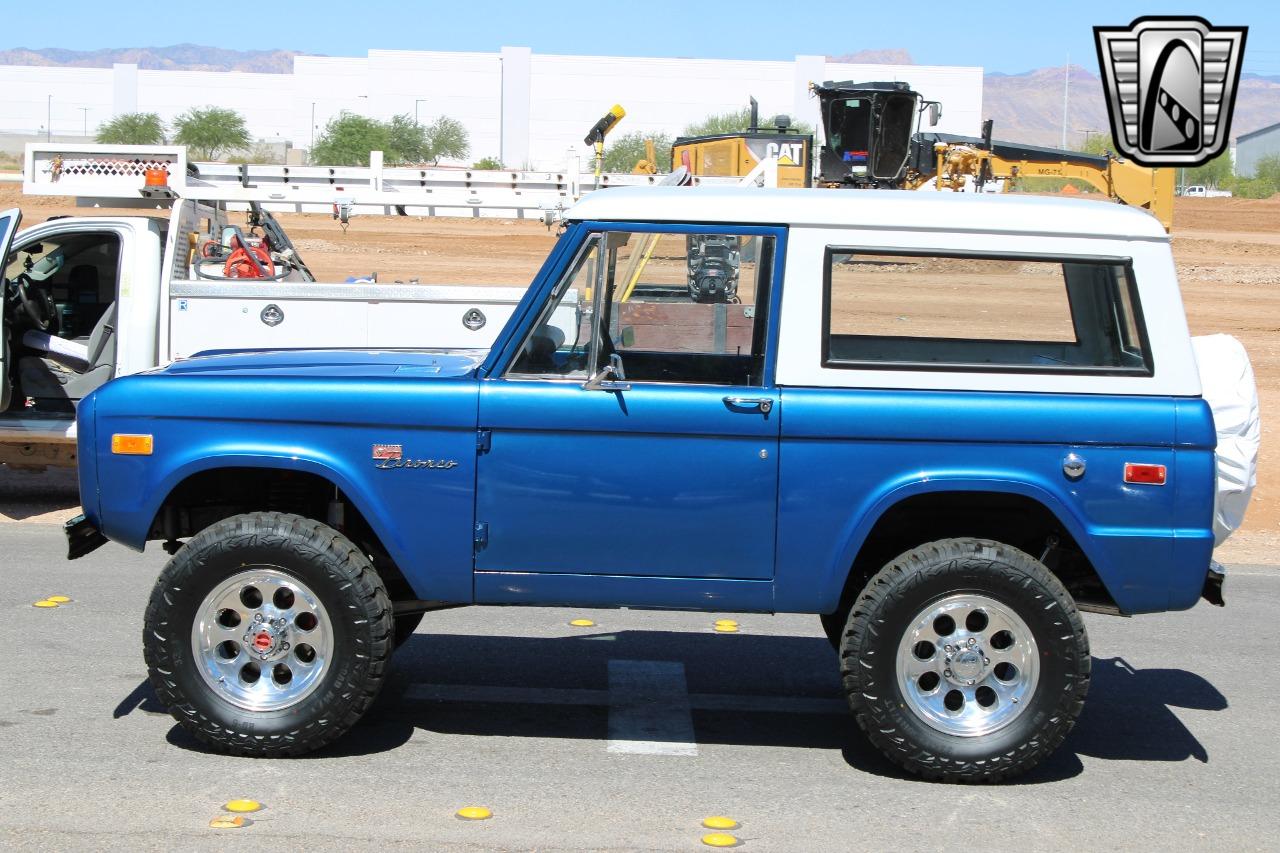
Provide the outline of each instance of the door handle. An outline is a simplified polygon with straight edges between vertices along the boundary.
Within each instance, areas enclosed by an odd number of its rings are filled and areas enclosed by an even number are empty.
[[[772,409],[774,402],[771,398],[766,397],[762,398],[755,398],[731,396],[723,398],[725,403],[731,407],[752,408],[756,408],[763,414],[768,414]]]

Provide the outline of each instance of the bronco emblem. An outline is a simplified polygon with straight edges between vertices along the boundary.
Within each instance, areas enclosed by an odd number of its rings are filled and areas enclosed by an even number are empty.
[[[381,469],[412,468],[445,469],[450,469],[458,466],[459,462],[455,460],[413,459],[406,459],[398,458],[380,461],[375,467]]]

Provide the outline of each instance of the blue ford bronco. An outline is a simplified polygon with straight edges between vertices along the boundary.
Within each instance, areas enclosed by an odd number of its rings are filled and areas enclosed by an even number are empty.
[[[137,550],[158,539],[171,555],[145,610],[144,651],[152,685],[178,722],[214,749],[247,756],[296,756],[332,742],[358,721],[380,691],[393,651],[431,610],[467,604],[658,608],[817,615],[838,656],[843,687],[856,723],[891,760],[926,779],[993,782],[1026,771],[1059,746],[1082,710],[1091,674],[1083,611],[1130,615],[1222,603],[1223,570],[1212,561],[1218,480],[1214,413],[1205,397],[1165,231],[1147,212],[1089,201],[919,193],[692,188],[596,191],[567,212],[564,232],[491,350],[293,350],[209,353],[108,383],[78,406],[82,516],[67,525],[72,559],[110,539]]]

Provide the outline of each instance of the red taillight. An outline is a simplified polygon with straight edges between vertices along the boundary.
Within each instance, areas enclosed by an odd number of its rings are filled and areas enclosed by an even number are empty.
[[[1163,485],[1166,483],[1167,472],[1166,465],[1135,463],[1125,463],[1124,478],[1125,483],[1138,484]]]

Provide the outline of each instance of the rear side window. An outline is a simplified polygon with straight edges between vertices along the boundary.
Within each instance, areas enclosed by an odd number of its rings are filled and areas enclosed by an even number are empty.
[[[875,253],[831,246],[826,252],[823,359],[824,367],[849,368],[1094,373],[1151,375],[1152,364],[1131,267],[1125,262],[1106,260]]]

